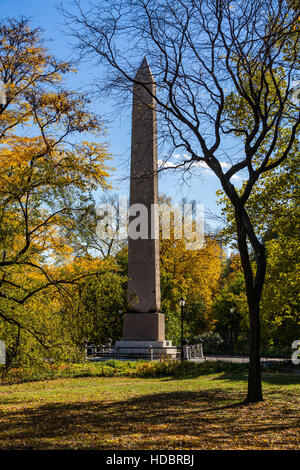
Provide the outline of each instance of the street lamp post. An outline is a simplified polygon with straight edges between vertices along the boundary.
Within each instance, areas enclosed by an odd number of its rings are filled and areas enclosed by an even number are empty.
[[[231,323],[228,327],[229,331],[230,347],[231,352],[232,356],[234,354],[233,347],[233,338],[232,325]],[[233,315],[235,311],[235,307],[233,305],[230,309],[231,316],[232,315]],[[231,320],[233,324],[233,320],[231,318]]]
[[[181,308],[181,361],[185,360],[184,359],[183,342],[183,325],[184,313],[185,299],[182,297],[181,296],[179,303],[179,304]]]

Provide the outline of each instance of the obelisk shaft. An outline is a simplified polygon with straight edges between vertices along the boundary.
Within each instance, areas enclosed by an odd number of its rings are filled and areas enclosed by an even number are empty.
[[[149,339],[149,333],[153,340],[164,340],[164,318],[160,311],[160,278],[159,255],[159,242],[158,233],[154,236],[154,226],[158,227],[158,213],[153,212],[153,205],[158,203],[157,149],[156,110],[156,103],[155,99],[156,87],[154,79],[146,59],[144,59],[135,77],[138,84],[134,84],[133,95],[132,126],[131,158],[130,193],[130,208],[135,204],[142,204],[147,209],[148,217],[148,236],[145,240],[141,238],[131,239],[129,229],[128,252],[128,313],[124,321],[124,338],[142,340]]]
[[[144,312],[158,312],[160,308],[160,280],[159,257],[159,239],[151,239],[151,230],[155,222],[154,218],[159,216],[152,211],[151,215],[152,205],[158,203],[157,151],[156,110],[156,104],[155,100],[156,86],[149,66],[145,58],[136,74],[136,80],[145,84],[146,88],[139,84],[134,84],[133,95],[132,126],[131,157],[130,200],[130,207],[134,204],[143,204],[147,210],[148,216],[148,239],[140,239],[132,240],[129,235],[128,258],[128,301],[129,311]]]

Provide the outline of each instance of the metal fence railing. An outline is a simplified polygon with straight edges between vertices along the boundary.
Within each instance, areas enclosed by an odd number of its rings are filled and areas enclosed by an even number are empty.
[[[156,353],[154,348],[150,347],[147,353],[137,352],[122,352],[110,346],[103,345],[99,346],[91,344],[85,345],[86,358],[91,361],[115,359],[126,360],[139,360],[137,359],[151,360],[160,358]],[[245,355],[205,354],[199,345],[184,345],[184,358],[189,360],[204,361],[221,361],[246,364],[249,363],[249,357]],[[286,364],[290,363],[291,359],[290,357],[269,357],[265,355],[261,357],[262,365],[267,366],[271,364]],[[181,348],[177,348],[176,360],[181,358]]]

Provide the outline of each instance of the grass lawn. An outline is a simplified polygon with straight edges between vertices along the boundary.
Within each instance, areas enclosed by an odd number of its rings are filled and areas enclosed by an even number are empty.
[[[124,377],[100,377],[66,378],[0,386],[0,449],[172,449],[299,449],[299,390],[300,376],[295,374],[288,375],[271,373],[264,374],[264,402],[253,405],[243,405],[246,392],[246,377],[244,372],[220,373],[195,377],[134,378]]]

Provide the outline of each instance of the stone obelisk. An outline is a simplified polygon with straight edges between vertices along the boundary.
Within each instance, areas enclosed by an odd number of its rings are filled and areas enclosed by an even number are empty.
[[[116,342],[115,349],[122,354],[141,354],[148,353],[149,348],[153,348],[153,357],[160,357],[164,355],[173,356],[177,354],[170,341],[165,341],[165,321],[164,314],[160,312],[160,277],[159,254],[159,215],[157,210],[158,196],[157,153],[156,104],[156,85],[150,67],[145,57],[137,72],[133,89],[132,128],[131,154],[130,195],[130,207],[128,249],[128,312],[124,315],[123,332],[123,340]],[[132,237],[130,229],[131,221],[143,215],[146,220],[146,234],[144,229],[140,237]],[[137,210],[137,205],[142,205],[142,214]]]
[[[160,311],[160,278],[159,255],[158,218],[158,214],[156,210],[158,202],[157,148],[156,111],[156,103],[155,99],[156,85],[150,67],[145,57],[135,77],[135,82],[133,90],[132,126],[131,155],[130,198],[130,207],[134,208],[134,204],[142,204],[146,211],[142,213],[136,212],[141,216],[147,214],[145,232],[141,235],[143,238],[132,239],[129,225],[128,254],[128,312],[125,316],[124,321],[123,338],[129,340],[145,340],[164,341],[165,337],[164,324],[164,316]]]

